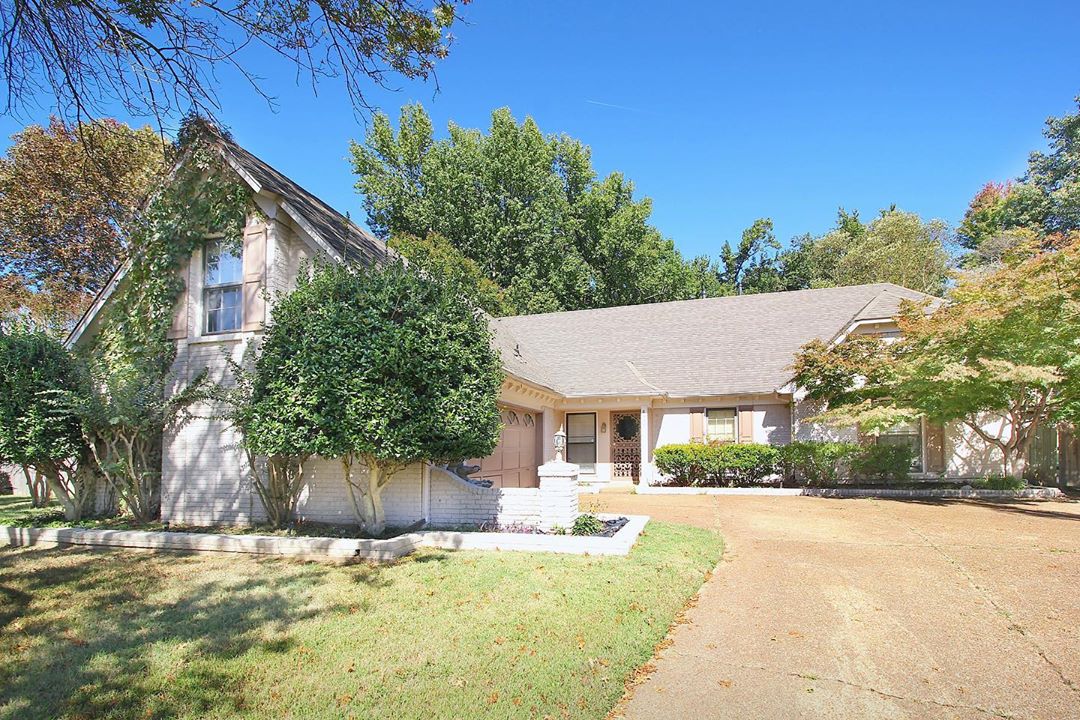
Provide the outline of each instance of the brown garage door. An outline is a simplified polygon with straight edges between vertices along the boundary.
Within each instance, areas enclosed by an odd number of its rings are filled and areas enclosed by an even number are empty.
[[[501,407],[500,412],[502,427],[499,443],[492,455],[479,460],[469,460],[470,464],[477,464],[481,466],[481,471],[473,476],[492,481],[494,487],[537,487],[537,439],[539,431],[539,415],[533,411],[511,407]]]

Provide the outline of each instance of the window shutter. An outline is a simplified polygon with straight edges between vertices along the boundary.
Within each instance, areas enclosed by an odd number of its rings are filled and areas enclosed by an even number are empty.
[[[944,472],[946,468],[945,455],[944,428],[942,424],[926,421],[926,436],[925,445],[927,472],[936,473]]]
[[[699,407],[690,409],[690,438],[691,442],[704,442],[704,408]]]
[[[182,339],[188,337],[188,296],[189,280],[190,258],[186,258],[181,262],[178,272],[183,286],[175,305],[172,321],[167,337],[171,339]]]
[[[243,331],[262,331],[265,318],[265,303],[263,293],[265,283],[266,231],[265,223],[245,228],[243,254]]]
[[[738,442],[743,443],[753,443],[753,406],[740,406],[738,409]]]

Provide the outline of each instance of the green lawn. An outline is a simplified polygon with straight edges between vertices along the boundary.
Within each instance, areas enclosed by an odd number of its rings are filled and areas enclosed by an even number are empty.
[[[620,697],[627,677],[648,659],[674,617],[719,559],[722,541],[712,532],[680,525],[651,522],[628,558],[607,558],[515,553],[426,551],[389,566],[337,566],[235,556],[191,556],[77,549],[0,549],[0,718],[174,718],[277,717],[306,718],[603,718]]]

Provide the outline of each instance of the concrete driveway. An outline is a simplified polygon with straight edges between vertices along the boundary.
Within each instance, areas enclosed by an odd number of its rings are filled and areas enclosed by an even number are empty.
[[[605,510],[650,514],[657,518],[718,528],[728,544],[725,559],[659,657],[654,671],[615,714],[633,719],[672,718],[1080,718],[1080,503],[1045,502],[981,503],[958,501],[935,503],[873,499],[843,500],[796,497],[600,495]]]

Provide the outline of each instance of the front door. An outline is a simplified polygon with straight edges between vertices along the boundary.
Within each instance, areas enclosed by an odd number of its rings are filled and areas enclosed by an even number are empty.
[[[635,483],[639,481],[641,454],[640,421],[640,414],[636,412],[632,413],[623,413],[613,412],[611,416],[612,436],[612,454],[613,480],[629,480]]]

